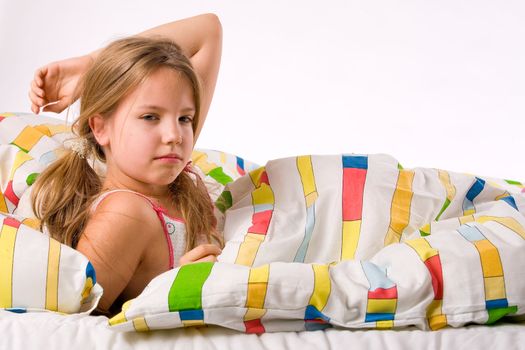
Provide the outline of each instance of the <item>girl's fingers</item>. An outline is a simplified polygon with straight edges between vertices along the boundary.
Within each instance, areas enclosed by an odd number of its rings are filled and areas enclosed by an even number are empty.
[[[36,70],[34,76],[34,81],[35,81],[37,86],[41,87],[44,85],[43,82],[43,78],[47,73],[47,65]]]
[[[217,257],[214,255],[209,255],[207,256],[193,262],[215,262],[217,261]]]
[[[212,255],[216,255],[220,254],[221,250],[219,247],[213,244],[202,244],[189,251],[188,254],[195,258],[192,260],[196,260],[205,256]]]
[[[34,78],[31,83],[31,90],[38,96],[43,98],[44,96],[44,90],[38,86],[36,81]]]
[[[213,255],[218,255],[222,252],[221,248],[214,244],[204,244],[201,246],[204,246],[206,251],[210,254]]]
[[[38,96],[31,90],[30,89],[29,96],[29,97],[32,103],[33,104],[39,107],[43,106],[45,104],[44,99]]]
[[[217,246],[213,244],[203,244],[194,248],[183,255],[180,259],[180,265],[183,265],[187,263],[199,261],[202,259],[205,259],[211,256],[215,256],[215,257],[221,253],[221,249]],[[205,261],[210,261],[209,259]],[[217,260],[212,260],[215,261]]]
[[[39,114],[41,108],[45,103],[45,91],[43,90],[44,82],[43,78],[47,73],[47,67],[41,67],[35,71],[34,77],[30,85],[29,98],[31,102],[31,111],[35,114]]]
[[[34,114],[38,114],[39,112],[39,107],[32,103],[31,106],[31,110]]]

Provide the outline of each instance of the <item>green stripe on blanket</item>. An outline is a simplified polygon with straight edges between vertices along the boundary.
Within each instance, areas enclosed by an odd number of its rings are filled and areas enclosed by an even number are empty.
[[[189,310],[202,309],[202,290],[204,282],[206,281],[211,272],[213,265],[211,262],[204,262],[200,263],[195,263],[182,266],[178,272],[169,291],[168,298],[169,312],[184,310]]]

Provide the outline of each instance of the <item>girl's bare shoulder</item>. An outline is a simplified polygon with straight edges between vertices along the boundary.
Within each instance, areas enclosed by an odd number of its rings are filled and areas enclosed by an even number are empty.
[[[77,249],[89,259],[95,268],[97,275],[97,279],[104,288],[104,296],[101,301],[101,307],[106,310],[121,293],[129,291],[130,285],[134,285],[134,280],[138,270],[148,253],[148,249],[163,237],[161,224],[156,214],[148,200],[136,194],[125,192],[113,193],[102,200],[90,217],[77,245]]]
[[[102,200],[91,215],[84,231],[84,234],[93,239],[99,237],[106,242],[115,246],[127,245],[126,241],[131,240],[139,246],[143,243],[148,242],[152,237],[157,236],[162,227],[157,215],[150,202],[146,199],[137,194],[129,192],[117,192],[109,195]]]

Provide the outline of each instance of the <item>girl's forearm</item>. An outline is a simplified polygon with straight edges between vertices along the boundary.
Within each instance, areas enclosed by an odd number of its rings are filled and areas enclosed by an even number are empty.
[[[222,30],[220,22],[217,16],[213,14],[203,14],[197,16],[191,17],[160,25],[137,34],[137,36],[154,37],[162,37],[172,40],[180,46],[187,57],[191,58],[201,49],[206,45],[210,43],[216,42],[220,43],[222,35]],[[99,49],[87,54],[94,61],[99,53],[103,49]]]
[[[167,38],[178,44],[188,58],[192,58],[198,51],[211,42],[220,40],[222,31],[220,22],[217,16],[213,14],[205,14],[179,20],[152,28],[137,35],[152,37],[159,36]]]

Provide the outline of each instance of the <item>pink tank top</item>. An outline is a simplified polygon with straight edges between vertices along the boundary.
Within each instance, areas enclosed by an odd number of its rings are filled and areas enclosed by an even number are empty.
[[[91,212],[94,212],[100,203],[110,194],[118,192],[129,192],[140,196],[149,202],[161,222],[168,246],[169,252],[169,265],[170,269],[175,267],[175,261],[178,261],[185,252],[186,246],[186,231],[185,224],[183,219],[169,216],[164,208],[155,204],[149,197],[137,192],[125,189],[115,189],[102,193],[94,202],[91,208]]]

